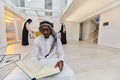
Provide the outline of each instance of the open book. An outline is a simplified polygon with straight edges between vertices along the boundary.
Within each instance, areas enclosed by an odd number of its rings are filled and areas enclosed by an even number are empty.
[[[60,71],[58,67],[56,68],[55,68],[51,66],[43,66],[39,63],[38,63],[35,61],[31,59],[27,60],[25,60],[17,62],[16,63],[17,66],[31,78],[34,80],[35,79],[37,79],[49,76],[59,73]]]

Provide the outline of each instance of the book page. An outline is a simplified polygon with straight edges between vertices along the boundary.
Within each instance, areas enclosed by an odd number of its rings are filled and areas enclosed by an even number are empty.
[[[60,71],[58,67],[57,68],[51,67],[45,67],[43,68],[42,68],[40,72],[38,72],[35,76],[37,79],[48,76],[61,72]]]
[[[35,61],[31,59],[27,59],[29,60],[24,60],[17,62],[16,63],[20,69],[21,69],[28,75],[32,78],[36,77],[35,76],[35,74],[36,74],[42,69],[42,65],[41,65]]]
[[[28,59],[30,60],[25,60],[17,62],[16,63],[20,69],[21,69],[28,75],[32,78],[36,77],[34,78],[40,78],[52,75],[60,72],[59,68],[49,67],[51,66],[47,67],[49,66],[44,66],[37,62],[32,59]]]
[[[30,60],[25,60],[21,62],[26,66],[26,67],[30,69],[30,71],[34,74],[38,73],[43,67],[41,64],[32,59],[28,59]]]

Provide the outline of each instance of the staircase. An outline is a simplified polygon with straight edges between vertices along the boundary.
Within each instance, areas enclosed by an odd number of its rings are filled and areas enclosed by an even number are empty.
[[[89,42],[96,43],[98,42],[98,28],[95,28],[97,29],[93,32],[89,34],[89,37],[87,41]]]

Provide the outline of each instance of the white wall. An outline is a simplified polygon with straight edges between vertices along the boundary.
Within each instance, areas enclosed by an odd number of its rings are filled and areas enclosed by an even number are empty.
[[[100,26],[99,33],[98,44],[100,45],[112,47],[116,48],[120,48],[120,6],[118,7],[103,13],[100,15]],[[109,25],[107,26],[103,26],[104,21],[105,22],[109,22]]]
[[[88,21],[84,22],[83,23],[83,31],[82,36],[82,40],[87,40],[89,37],[89,25]]]
[[[65,22],[66,28],[66,32],[67,40],[77,40],[78,42],[79,38],[79,29],[80,27],[78,23],[72,22]]]
[[[87,40],[88,39],[90,34],[94,32],[96,28],[96,25],[90,21],[86,21],[84,22],[83,23],[83,27],[82,40]]]
[[[5,23],[4,20],[5,22],[4,15],[4,5],[1,1],[1,0],[0,1],[0,48],[6,46],[7,46],[6,37],[6,30]]]

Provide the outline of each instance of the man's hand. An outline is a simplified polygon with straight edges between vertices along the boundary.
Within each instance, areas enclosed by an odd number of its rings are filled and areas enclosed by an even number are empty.
[[[60,71],[64,70],[63,69],[64,64],[63,61],[60,61],[56,63],[55,68],[58,67],[59,67]]]

